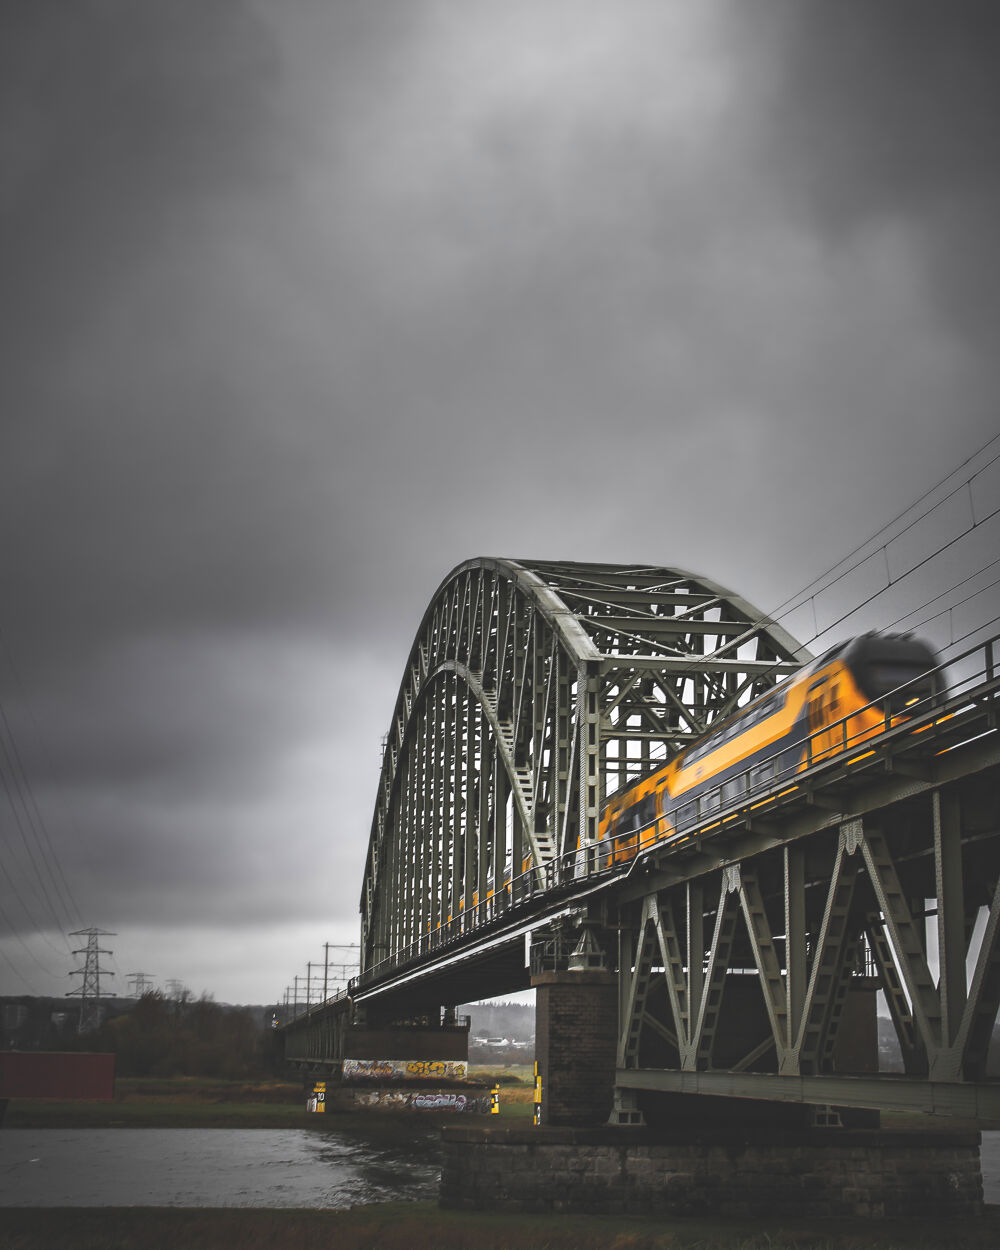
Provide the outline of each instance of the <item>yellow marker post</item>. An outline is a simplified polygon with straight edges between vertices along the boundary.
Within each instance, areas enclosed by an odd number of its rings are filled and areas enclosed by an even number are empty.
[[[541,1077],[538,1062],[535,1060],[534,1067],[535,1084],[534,1093],[534,1104],[533,1123],[535,1127],[541,1125]]]
[[[315,1084],[312,1092],[307,1100],[307,1111],[313,1113],[325,1113],[325,1105],[326,1081],[318,1081]]]
[[[491,1088],[490,1103],[490,1109],[489,1113],[492,1115],[498,1115],[500,1111],[500,1087],[497,1085]]]

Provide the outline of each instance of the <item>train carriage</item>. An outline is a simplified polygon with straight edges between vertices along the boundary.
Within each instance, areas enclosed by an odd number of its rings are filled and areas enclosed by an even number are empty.
[[[609,799],[600,821],[602,859],[607,867],[627,862],[653,842],[683,831],[713,812],[744,800],[807,768],[856,748],[888,728],[934,704],[942,685],[937,656],[927,644],[911,636],[870,633],[835,646],[780,685],[745,706],[654,773],[642,778]]]

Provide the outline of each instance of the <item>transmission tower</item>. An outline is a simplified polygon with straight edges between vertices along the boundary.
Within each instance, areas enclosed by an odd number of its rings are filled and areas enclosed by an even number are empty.
[[[131,991],[130,997],[140,999],[146,991],[153,988],[155,984],[155,979],[143,972],[127,973],[127,979],[130,983]]]
[[[82,975],[83,981],[80,989],[67,992],[67,996],[81,996],[81,1005],[78,1032],[82,1033],[99,1026],[101,1022],[100,991],[100,979],[102,972],[99,958],[101,954],[110,955],[114,952],[98,947],[98,939],[103,936],[115,936],[116,934],[93,927],[88,929],[71,932],[70,936],[85,936],[87,940],[87,947],[72,951],[74,955],[85,955],[85,963],[83,968],[73,970],[69,975]],[[114,973],[104,972],[107,977]]]

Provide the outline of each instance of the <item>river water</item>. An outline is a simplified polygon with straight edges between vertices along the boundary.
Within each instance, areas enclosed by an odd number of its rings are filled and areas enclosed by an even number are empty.
[[[0,1206],[36,1207],[51,1206],[297,1207],[330,1208],[397,1200],[436,1199],[439,1168],[438,1131],[415,1128],[405,1137],[365,1137],[337,1130],[111,1129],[0,1129]],[[1000,1204],[1000,1131],[983,1134],[982,1161],[985,1200]]]
[[[0,1206],[38,1207],[42,1206],[341,1207],[384,1201],[436,1198],[439,1169],[438,1130],[416,1129],[409,1137],[369,1139],[335,1130],[119,1129],[0,1129]]]

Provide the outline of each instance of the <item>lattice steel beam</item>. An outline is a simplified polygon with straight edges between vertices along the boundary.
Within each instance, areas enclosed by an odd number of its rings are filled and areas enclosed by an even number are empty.
[[[438,934],[473,927],[520,891],[544,884],[544,870],[558,855],[596,842],[601,809],[608,794],[689,744],[714,722],[811,658],[787,633],[742,599],[703,577],[665,567],[480,559],[461,564],[442,583],[425,613],[407,662],[386,744],[362,893],[363,969],[411,954]]]

